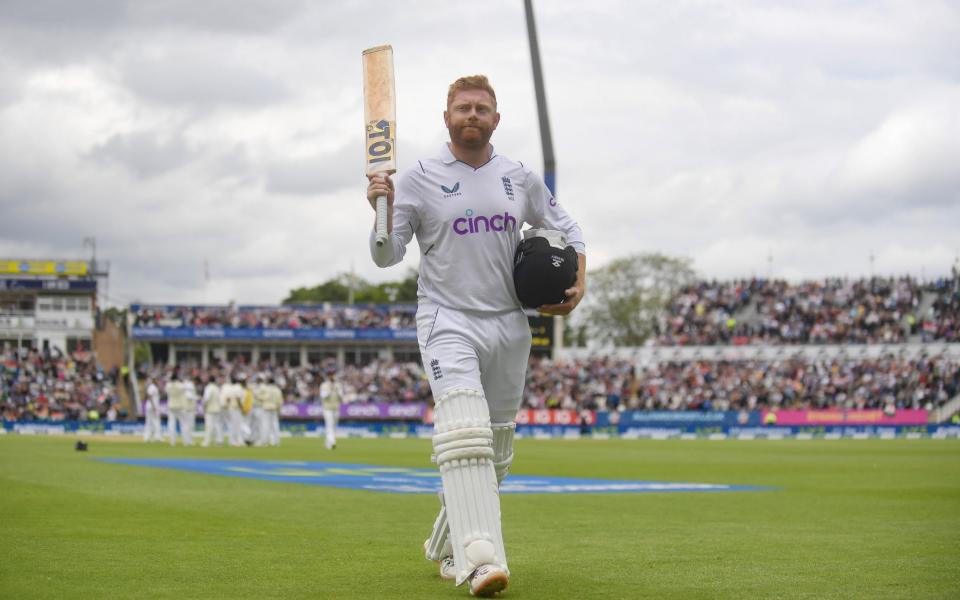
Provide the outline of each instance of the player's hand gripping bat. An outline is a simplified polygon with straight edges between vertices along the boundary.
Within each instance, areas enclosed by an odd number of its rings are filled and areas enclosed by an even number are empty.
[[[392,47],[388,44],[364,50],[362,55],[365,126],[365,145],[366,175],[372,175],[378,173],[392,174],[396,172],[396,117],[395,88]],[[387,196],[381,196],[376,199],[376,245],[381,246],[387,241]]]

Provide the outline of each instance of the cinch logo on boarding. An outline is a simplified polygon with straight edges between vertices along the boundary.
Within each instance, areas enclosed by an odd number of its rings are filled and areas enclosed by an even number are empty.
[[[499,232],[515,230],[517,225],[516,218],[510,215],[508,211],[488,217],[483,215],[474,216],[474,211],[468,208],[465,212],[465,217],[460,217],[453,221],[453,229],[456,234],[463,235],[485,232]]]

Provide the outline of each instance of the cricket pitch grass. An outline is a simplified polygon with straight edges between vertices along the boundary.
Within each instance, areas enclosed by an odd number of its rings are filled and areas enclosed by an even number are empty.
[[[735,484],[770,488],[759,491],[693,493],[503,494],[502,505],[505,539],[512,577],[504,599],[539,599],[892,598],[960,598],[960,440],[816,440],[752,441],[538,440],[518,439],[512,473],[605,479]],[[137,438],[88,438],[89,452],[74,452],[75,437],[2,435],[0,439],[0,549],[0,598],[30,598],[419,599],[468,598],[468,590],[438,578],[436,567],[423,558],[421,546],[434,519],[439,500],[432,494],[390,494],[100,462],[100,458],[179,458],[280,461],[314,461],[429,468],[430,441],[397,439],[345,439],[330,453],[318,438],[285,438],[281,448],[188,448],[142,443]]]

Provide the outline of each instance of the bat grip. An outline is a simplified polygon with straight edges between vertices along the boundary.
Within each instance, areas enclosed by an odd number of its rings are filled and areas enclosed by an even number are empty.
[[[380,196],[376,198],[376,245],[381,248],[386,242],[388,237],[387,230],[387,220],[388,202],[386,196]]]

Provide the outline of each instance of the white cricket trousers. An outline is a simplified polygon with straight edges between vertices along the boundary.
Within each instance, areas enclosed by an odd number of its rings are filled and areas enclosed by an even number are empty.
[[[265,443],[271,446],[280,446],[279,414],[278,410],[272,409],[263,409],[263,417],[264,427],[263,432]]]
[[[456,388],[469,388],[483,392],[488,405],[492,424],[514,422],[521,403],[531,343],[529,323],[525,314],[520,308],[504,313],[486,313],[457,310],[422,300],[417,310],[417,334],[424,367],[434,398],[440,398],[445,391]]]
[[[185,445],[191,446],[193,442],[193,437],[196,427],[196,411],[188,410],[183,412],[181,424],[181,433]]]
[[[244,445],[244,422],[242,410],[238,408],[228,408],[229,421],[228,430],[229,442],[231,446],[239,447]]]
[[[218,445],[222,445],[224,436],[221,426],[221,417],[220,413],[206,413],[204,416],[204,433],[203,446],[210,446],[214,441]]]
[[[180,433],[184,445],[191,446],[193,441],[192,437],[195,426],[195,413],[191,410],[172,410],[168,415],[168,432],[171,445],[176,445],[177,424],[179,424]]]
[[[324,424],[325,430],[325,445],[328,450],[334,447],[336,443],[336,430],[339,414],[339,410],[335,409],[323,409]]]
[[[160,416],[158,412],[152,409],[147,409],[145,417],[144,434],[143,438],[145,442],[158,441],[162,441],[163,437],[162,430],[162,425]]]
[[[251,427],[252,431],[251,435],[254,445],[261,446],[265,444],[266,440],[266,430],[265,413],[262,407],[255,405],[252,409]]]

